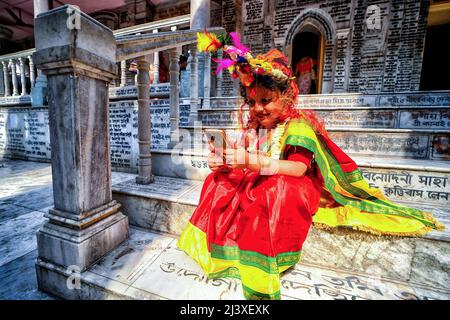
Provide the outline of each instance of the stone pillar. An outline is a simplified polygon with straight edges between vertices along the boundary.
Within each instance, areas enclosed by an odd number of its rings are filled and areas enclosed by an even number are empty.
[[[223,75],[223,71],[216,75],[216,96],[218,97],[222,96],[222,87]],[[217,51],[217,57],[219,60],[223,59],[223,50],[221,49]]]
[[[149,68],[150,64],[149,62],[150,56],[142,56],[137,59],[138,75],[138,81],[137,85],[138,91],[138,140],[139,148],[138,171],[138,175],[136,178],[136,182],[140,184],[148,184],[154,182],[154,177],[152,173],[150,148],[151,146],[151,117],[149,103],[150,82],[149,75]]]
[[[126,60],[124,60],[120,62],[120,72],[121,76],[120,81],[120,86],[122,87],[126,85]]]
[[[21,57],[19,59],[18,57],[20,69],[21,87],[21,91],[20,95],[23,96],[27,93],[26,90],[26,83],[25,70],[24,59],[25,58]]]
[[[154,79],[153,84],[158,84],[159,82],[159,52],[154,52],[153,55],[154,74]],[[158,30],[156,29],[152,31],[154,32],[152,33],[158,33]]]
[[[49,1],[47,0],[33,0],[34,17],[36,18],[38,14],[49,10]]]
[[[28,56],[29,64],[30,73],[30,77],[31,89],[33,89],[35,82],[35,71],[34,62],[32,56]]]
[[[172,148],[179,143],[179,97],[180,93],[179,72],[179,59],[181,52],[181,48],[177,47],[169,50],[169,55],[170,63],[169,67],[170,73],[170,130],[171,140],[168,147]]]
[[[204,54],[205,61],[204,59],[204,86],[203,95],[204,99],[203,100],[203,104],[202,108],[210,109],[210,101],[211,81],[211,54],[212,53],[208,52]]]
[[[198,107],[199,103],[198,92],[198,68],[197,51],[197,47],[196,49],[197,44],[190,45],[189,57],[188,61],[190,68],[190,106],[189,123],[193,124],[194,122],[198,120]]]
[[[8,63],[7,61],[2,61],[3,72],[3,76],[5,92],[5,97],[10,96],[11,92],[10,91],[9,80]]]
[[[16,73],[17,69],[16,68],[16,63],[14,59],[10,59],[11,73],[13,89],[13,94],[11,95],[15,96],[19,95],[18,90],[17,74]]]
[[[193,45],[191,48],[191,53],[195,58],[196,67],[191,69],[191,83],[192,87],[196,86],[197,93],[193,96],[191,90],[191,106],[190,121],[198,121],[198,112],[197,112],[199,105],[198,97],[204,97],[205,93],[205,64],[205,58],[204,53],[197,53],[197,46]],[[191,0],[190,5],[190,29],[193,30],[199,29],[203,30],[210,26],[210,0]],[[194,82],[192,77],[195,72],[197,78]]]
[[[45,75],[38,69],[37,71],[38,75],[36,79],[35,84],[32,88],[31,92],[31,96],[32,106],[44,106],[47,102],[47,79]],[[34,16],[35,18],[41,13],[45,12],[49,10],[49,0],[33,0],[33,4]]]
[[[36,263],[38,283],[40,289],[64,298],[79,299],[83,290],[69,289],[67,285],[67,279],[73,271],[82,272],[100,258],[115,248],[128,237],[128,219],[119,210],[121,205],[112,199],[108,99],[108,84],[116,76],[116,44],[113,32],[85,14],[79,12],[81,29],[70,29],[66,26],[68,5],[40,14],[35,20],[36,51],[33,56],[36,64],[48,77],[49,116],[54,206],[45,216],[49,219],[37,233],[38,255]]]
[[[203,29],[210,26],[210,9],[211,7],[210,0],[190,0],[190,27],[193,31],[193,29]]]

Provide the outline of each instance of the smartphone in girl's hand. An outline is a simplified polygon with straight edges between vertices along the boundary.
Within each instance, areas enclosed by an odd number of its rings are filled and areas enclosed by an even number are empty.
[[[207,138],[208,143],[216,152],[216,150],[220,152],[228,147],[232,147],[230,143],[227,139],[225,131],[222,129],[205,129],[203,130]]]

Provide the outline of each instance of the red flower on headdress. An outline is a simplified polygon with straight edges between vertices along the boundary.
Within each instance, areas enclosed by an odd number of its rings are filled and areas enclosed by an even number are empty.
[[[253,83],[254,79],[254,76],[251,67],[247,64],[239,64],[237,69],[239,76],[241,82],[243,86],[249,86]]]
[[[265,72],[266,71],[262,68],[256,68],[255,71],[256,74],[259,75],[263,75]]]

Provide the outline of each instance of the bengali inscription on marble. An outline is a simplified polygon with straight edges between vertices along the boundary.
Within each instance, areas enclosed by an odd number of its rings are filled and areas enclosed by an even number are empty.
[[[199,118],[203,125],[206,126],[224,127],[231,126],[237,126],[239,123],[239,111],[235,110],[236,111],[230,110],[231,111],[225,110],[212,111],[204,112],[199,113]],[[248,111],[244,111],[243,117],[245,122],[248,116]]]
[[[4,97],[0,97],[0,105],[16,105],[27,104],[31,104],[31,95],[25,95],[23,96],[14,96]]]
[[[397,94],[383,95],[379,96],[378,105],[381,106],[444,106],[450,106],[450,93],[442,92],[444,93],[434,93],[417,93],[401,94]]]
[[[350,127],[355,128],[369,127],[376,128],[395,128],[396,111],[392,110],[354,110],[350,112],[346,111],[322,111],[318,110],[317,114],[324,119],[327,127],[342,128]]]
[[[211,109],[234,109],[240,107],[243,102],[243,100],[244,99],[232,97],[234,98],[212,98],[211,101]]]
[[[337,49],[335,67],[335,71],[334,86],[335,90],[341,90],[341,91],[345,89],[345,85],[347,60],[348,42],[348,36],[349,32],[348,29],[337,33],[337,43],[336,45]]]
[[[384,280],[348,272],[341,272],[298,264],[288,269],[282,276],[280,280],[280,290],[282,298],[316,300],[423,300],[446,299],[448,294],[441,294],[425,290],[418,290],[414,287],[407,284]],[[196,292],[208,292],[209,296],[219,299],[242,299],[242,284],[234,279],[229,278],[217,279],[209,279],[197,266],[190,263],[186,263],[179,257],[184,254],[178,249],[170,247],[167,250],[168,254],[155,261],[151,268],[151,272],[161,274],[159,278],[179,281],[183,293],[191,298],[196,297]],[[168,291],[168,298],[173,298],[172,295],[179,294],[179,291]]]
[[[136,166],[137,162],[138,147],[137,140],[137,110],[132,102],[119,102],[121,103],[110,104],[109,117],[110,126],[109,127],[110,131],[111,161],[112,165],[116,167],[132,167]]]
[[[298,100],[297,107],[300,108],[318,108],[339,107],[343,108],[362,107],[370,107],[375,106],[376,96],[369,95],[349,94],[338,94],[340,95],[328,96],[325,95],[321,96],[308,95],[306,96],[300,96]]]
[[[261,20],[263,17],[264,0],[248,0],[243,2],[243,16],[245,20],[246,21],[250,21]]]
[[[380,188],[387,197],[393,200],[399,200],[418,203],[427,203],[435,205],[439,205],[450,206],[449,198],[450,190],[450,175],[436,172],[425,172],[406,170],[398,171],[394,171],[386,169],[368,169],[364,168],[360,170],[363,176],[368,183],[372,187]]]
[[[190,120],[190,111],[191,109],[189,101],[186,101],[180,100],[179,111],[179,124],[182,126],[188,125]]]
[[[170,140],[170,104],[168,99],[159,99],[155,100],[150,100],[150,109],[152,125],[152,136],[151,147],[156,149],[161,148],[166,148]]]
[[[16,109],[12,108],[8,108],[0,111],[0,153],[26,159],[42,159],[51,160],[50,148],[49,120],[47,108],[25,108],[27,109],[20,108]]]
[[[434,109],[428,110],[417,110],[400,111],[400,128],[404,128],[413,129],[417,128],[426,129],[437,129],[450,130],[450,109],[444,109],[438,110]]]
[[[122,99],[127,98],[125,99],[133,98],[137,97],[137,86],[133,85],[128,86],[120,87],[109,87],[109,99]],[[161,83],[150,86],[150,97],[152,98],[165,97],[169,96],[169,83]]]
[[[411,157],[413,158],[424,159],[428,157],[429,135],[408,134],[366,133],[335,132],[330,134],[331,137],[336,144],[346,152],[351,154],[366,155],[372,155],[377,156],[381,155],[390,156]]]

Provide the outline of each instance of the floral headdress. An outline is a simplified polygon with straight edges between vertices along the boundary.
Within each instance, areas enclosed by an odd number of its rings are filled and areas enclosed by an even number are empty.
[[[288,105],[287,113],[279,120],[291,119],[300,117],[308,120],[317,132],[326,137],[329,137],[325,127],[325,123],[321,117],[319,117],[315,111],[310,109],[304,109],[300,110],[296,108],[296,101],[298,94],[298,89],[292,69],[289,64],[289,60],[282,52],[277,49],[272,49],[266,53],[255,57],[251,54],[250,49],[242,44],[238,36],[235,32],[230,32],[229,35],[217,35],[210,32],[197,32],[197,44],[199,52],[213,52],[221,49],[230,57],[222,59],[212,59],[218,64],[216,74],[220,73],[224,69],[228,70],[233,78],[239,78],[244,87],[248,87],[252,85],[255,79],[255,75],[267,75],[272,77],[280,82],[287,81],[288,88],[284,93],[283,98]],[[244,125],[243,116],[243,112],[244,102],[241,106],[239,120],[242,129],[256,126],[254,119],[249,118],[246,125]]]
[[[282,81],[286,81],[294,79],[291,68],[289,66],[287,58],[278,50],[274,49],[263,55],[258,55],[255,57],[251,54],[250,49],[242,44],[237,34],[234,32],[229,33],[229,35],[217,35],[212,33],[204,32],[197,32],[198,48],[199,52],[213,52],[221,49],[230,57],[223,59],[212,59],[218,64],[216,74],[220,73],[224,69],[228,70],[233,78],[239,78],[243,86],[248,87],[254,82],[254,75],[268,75]]]

